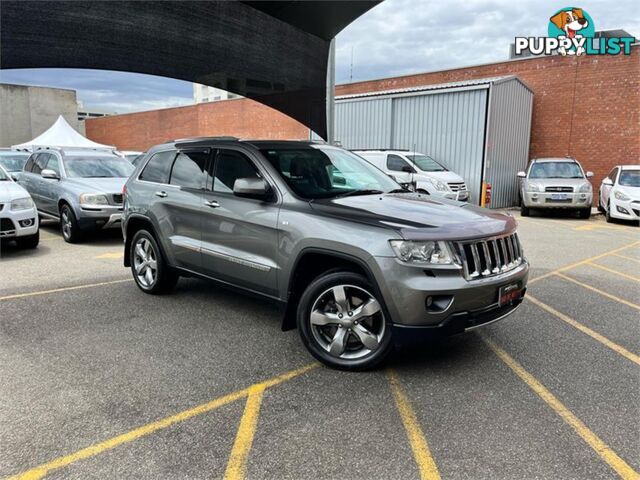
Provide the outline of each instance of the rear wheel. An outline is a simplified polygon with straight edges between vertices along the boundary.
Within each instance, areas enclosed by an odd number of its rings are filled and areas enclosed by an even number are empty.
[[[64,204],[60,211],[60,223],[62,235],[64,240],[69,243],[77,243],[81,241],[83,237],[83,233],[80,229],[75,214],[69,205]]]
[[[37,247],[39,243],[39,229],[35,234],[23,237],[18,237],[16,240],[18,247],[28,249],[33,249]]]
[[[521,216],[526,217],[528,217],[530,214],[530,209],[523,204],[521,204]]]
[[[133,237],[130,248],[131,268],[132,273],[138,287],[146,293],[153,294],[158,294],[167,293],[173,289],[178,281],[179,277],[169,266],[166,262],[158,245],[153,235],[146,230],[139,230]]]
[[[375,295],[371,284],[364,276],[352,272],[338,271],[320,276],[307,287],[300,300],[297,309],[297,325],[303,343],[313,356],[328,366],[345,370],[363,370],[373,368],[384,360],[392,349],[391,334],[391,326],[385,317],[381,302]]]
[[[605,218],[607,223],[613,223],[614,221],[610,214],[611,210],[611,206],[610,202],[611,201],[607,202],[607,206],[605,210]]]

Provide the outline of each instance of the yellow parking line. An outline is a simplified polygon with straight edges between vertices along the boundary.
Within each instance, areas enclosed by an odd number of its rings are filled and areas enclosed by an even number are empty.
[[[221,407],[246,396],[251,395],[254,390],[264,389],[284,382],[318,367],[317,363],[311,364],[283,374],[263,382],[255,384],[247,388],[233,392],[208,402],[160,420],[155,421],[99,443],[90,446],[68,455],[63,456],[22,473],[13,476],[8,480],[34,480],[42,478],[51,471],[67,466],[78,461],[92,457],[118,446],[132,441],[178,423]]]
[[[110,252],[99,255],[93,258],[98,259],[119,259],[124,257],[124,252],[120,251],[118,252]]]
[[[550,407],[568,424],[572,427],[581,438],[622,478],[626,480],[639,479],[639,474],[621,458],[591,430],[539,381],[529,373],[514,359],[505,351],[498,346],[491,340],[483,335],[482,337],[485,342],[498,357],[519,377]]]
[[[606,292],[601,290],[579,281],[571,277],[565,275],[561,273],[557,273],[556,275],[564,279],[572,282],[582,287],[593,291],[601,295],[636,309],[640,311],[640,305],[638,305]]]
[[[591,262],[587,262],[588,265],[594,267],[601,269],[601,270],[609,272],[634,281],[640,282],[640,278],[606,267],[602,265]]]
[[[257,426],[260,408],[265,388],[262,383],[250,388],[242,418],[236,436],[224,476],[224,480],[244,480],[246,473],[246,464]]]
[[[640,365],[640,356],[637,355],[627,350],[621,346],[611,341],[605,337],[564,314],[556,310],[550,306],[531,296],[532,295],[527,295],[525,298],[536,305],[543,309],[577,329],[619,354],[639,365]]]
[[[84,289],[116,284],[121,283],[128,282],[132,281],[131,277],[126,279],[123,279],[96,283],[73,286],[47,290],[36,291],[18,294],[9,295],[0,297],[0,301],[10,300],[20,298],[43,295],[54,293]]]
[[[398,376],[393,370],[389,369],[387,372],[395,402],[401,417],[414,457],[419,470],[421,480],[439,480],[440,476],[435,462],[432,456],[425,437],[420,426],[410,402],[400,383]]]
[[[640,259],[627,256],[619,254],[613,254],[613,255],[618,257],[624,259],[640,263]]]
[[[531,284],[540,280],[564,271],[572,269],[584,264],[603,258],[607,256],[615,254],[619,252],[635,246],[640,245],[640,240],[632,243],[598,255],[565,266],[555,270],[539,276],[529,280],[528,283]]]

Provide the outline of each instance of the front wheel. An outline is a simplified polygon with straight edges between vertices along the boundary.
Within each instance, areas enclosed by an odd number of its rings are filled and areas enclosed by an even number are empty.
[[[605,210],[605,218],[607,223],[613,223],[614,221],[610,213],[611,213],[611,206],[610,202],[611,201],[607,202],[607,206]]]
[[[579,218],[584,219],[589,219],[591,215],[591,208],[589,207],[590,208],[585,208],[580,210],[579,213]]]
[[[27,236],[22,237],[18,237],[16,241],[18,247],[26,249],[33,249],[37,247],[39,243],[40,236],[39,235],[39,229],[35,234]]]
[[[530,214],[530,209],[523,204],[521,206],[521,216],[524,217],[528,217]]]
[[[151,294],[158,294],[167,293],[175,287],[179,277],[170,267],[166,262],[157,242],[152,234],[145,230],[139,230],[133,237],[130,248],[131,268],[132,273],[137,285],[143,292]]]
[[[83,237],[83,233],[80,229],[78,222],[74,213],[70,206],[64,203],[60,211],[60,218],[61,230],[64,240],[69,243],[77,243],[81,241]]]
[[[374,367],[383,361],[393,348],[391,340],[391,325],[385,317],[381,301],[377,298],[369,281],[362,275],[345,271],[323,274],[313,281],[304,291],[297,308],[297,325],[303,343],[313,356],[323,363],[331,367],[346,370],[366,370]]]

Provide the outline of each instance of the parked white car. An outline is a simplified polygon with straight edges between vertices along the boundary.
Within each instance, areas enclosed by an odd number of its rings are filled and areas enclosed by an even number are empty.
[[[627,220],[634,220],[640,222],[640,165],[624,165],[614,167],[607,177],[603,179],[599,192],[599,201],[598,206],[599,210],[605,213],[607,221],[611,222],[613,218]]]
[[[394,178],[398,183],[415,191],[462,201],[468,201],[469,193],[463,178],[451,171],[431,157],[422,153],[403,150],[354,150],[355,153]]]
[[[27,191],[15,182],[7,172],[0,166],[0,240],[10,239],[15,240],[20,247],[29,248],[36,248],[39,242],[39,220],[35,205]]]

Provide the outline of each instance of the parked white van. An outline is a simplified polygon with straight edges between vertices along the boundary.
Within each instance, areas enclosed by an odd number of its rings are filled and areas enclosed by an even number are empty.
[[[466,202],[470,196],[464,179],[429,156],[421,153],[404,150],[383,150],[352,150],[358,155],[393,177],[399,183],[415,191]]]

